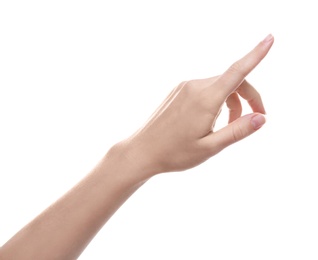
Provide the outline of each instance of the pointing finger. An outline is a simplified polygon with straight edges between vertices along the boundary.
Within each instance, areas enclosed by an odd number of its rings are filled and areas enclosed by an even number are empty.
[[[261,61],[265,57],[269,51],[274,41],[274,37],[270,34],[262,41],[251,51],[246,55],[242,58],[231,65],[215,82],[218,89],[223,92],[225,99],[229,95],[236,90],[237,87],[241,84],[244,79]]]

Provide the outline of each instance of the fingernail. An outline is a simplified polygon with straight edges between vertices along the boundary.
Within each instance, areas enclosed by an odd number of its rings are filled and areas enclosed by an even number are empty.
[[[270,34],[266,36],[262,42],[264,43],[268,43],[272,41],[273,37],[272,34]]]
[[[253,127],[255,131],[256,130],[260,128],[265,124],[266,120],[264,116],[259,114],[257,115],[253,117],[252,116],[251,123]]]

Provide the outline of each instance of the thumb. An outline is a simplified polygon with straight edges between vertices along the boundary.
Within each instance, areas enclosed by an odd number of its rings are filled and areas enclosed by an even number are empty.
[[[253,113],[241,117],[232,122],[223,128],[213,133],[211,133],[205,137],[210,146],[213,145],[213,151],[216,153],[220,151],[226,147],[239,141],[243,139],[252,134],[262,127],[266,121],[264,115],[259,113]]]

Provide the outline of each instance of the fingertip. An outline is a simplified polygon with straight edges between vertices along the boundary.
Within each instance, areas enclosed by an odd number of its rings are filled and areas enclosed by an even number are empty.
[[[272,34],[269,34],[263,39],[262,43],[267,45],[272,43],[274,40],[274,38]]]
[[[248,114],[241,117],[215,132],[210,133],[206,138],[207,142],[213,145],[215,151],[220,151],[226,147],[235,143],[249,136],[254,133],[258,130],[265,124],[266,120],[265,116],[260,113],[251,113],[253,114]]]
[[[266,117],[262,114],[256,114],[256,115],[252,117],[250,122],[251,122],[252,125],[254,130],[257,130],[261,128],[266,122]]]

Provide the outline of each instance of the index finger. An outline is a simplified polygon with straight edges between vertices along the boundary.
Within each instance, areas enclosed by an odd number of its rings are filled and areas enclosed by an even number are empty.
[[[274,41],[274,38],[270,33],[265,39],[258,44],[255,48],[242,58],[231,65],[214,83],[219,90],[223,92],[225,97],[231,94],[242,82],[245,78],[262,60],[266,56],[270,49]]]

